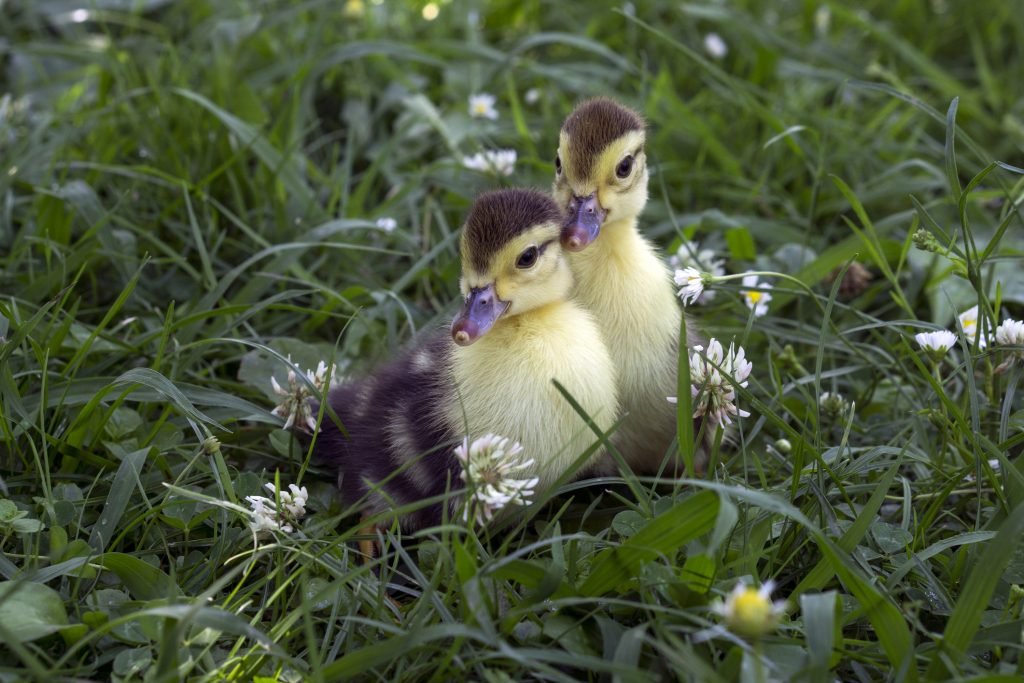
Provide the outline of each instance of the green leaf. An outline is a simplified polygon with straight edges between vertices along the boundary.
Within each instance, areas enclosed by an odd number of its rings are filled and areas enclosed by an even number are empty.
[[[822,593],[800,595],[800,608],[803,619],[804,632],[807,639],[807,649],[810,655],[812,674],[812,680],[826,683],[832,679],[829,674],[837,629],[836,612],[837,593],[833,591]]]
[[[249,638],[267,650],[280,656],[284,654],[276,643],[263,632],[238,615],[218,607],[192,604],[183,604],[154,607],[137,611],[132,615],[139,618],[152,617],[164,617],[231,635]]]
[[[118,653],[114,660],[113,669],[114,673],[120,676],[128,678],[145,671],[152,664],[153,656],[151,649],[147,647],[142,648],[126,649]]]
[[[168,575],[155,567],[134,556],[123,553],[111,552],[97,557],[94,562],[117,575],[131,595],[138,600],[154,600],[170,598],[181,595],[181,591]]]
[[[964,583],[964,588],[947,623],[940,648],[935,653],[928,671],[928,677],[931,681],[949,677],[944,661],[959,662],[970,645],[981,623],[982,614],[989,606],[993,593],[1024,534],[1024,503],[1016,507],[1002,524],[993,540],[989,543]],[[944,653],[949,658],[942,657],[940,653]]]
[[[898,471],[901,460],[897,460],[875,486],[871,496],[854,521],[838,541],[838,546],[844,553],[851,553],[858,545],[868,531],[890,488]],[[791,599],[796,599],[804,593],[808,591],[822,588],[833,575],[833,565],[827,558],[822,558],[814,568],[806,574],[791,594]]]
[[[6,499],[0,499],[0,523],[9,523],[16,519],[19,515],[20,511],[14,502]]]
[[[89,544],[96,552],[103,552],[116,532],[131,495],[140,484],[139,475],[150,449],[146,448],[127,454],[122,461],[115,475],[98,521],[94,525],[90,533]]]
[[[649,519],[634,510],[624,510],[615,515],[611,524],[613,530],[623,538],[631,537],[645,525]]]
[[[480,641],[478,632],[462,624],[456,623],[446,623],[419,628],[349,652],[322,669],[320,676],[323,681],[343,681],[350,680],[362,673],[380,665],[395,661],[397,657],[409,655],[414,649],[437,640],[449,640],[453,638],[469,638]]]
[[[11,639],[19,643],[30,642],[57,632],[69,624],[63,598],[56,591],[40,583],[4,581],[0,583],[0,631],[4,636],[4,640]]]
[[[552,44],[560,46],[568,46],[603,58],[611,63],[618,69],[627,73],[633,73],[637,70],[630,61],[626,59],[619,53],[600,42],[577,34],[565,32],[535,32],[525,38],[511,50],[514,54],[523,53],[535,48]]]
[[[917,566],[938,554],[952,547],[987,542],[995,536],[995,532],[982,531],[968,532],[951,537],[935,543],[922,551],[913,554],[906,562],[901,565],[888,576],[886,583],[889,588],[893,587],[908,573]]]
[[[581,595],[596,596],[607,592],[636,576],[643,564],[663,556],[672,556],[683,544],[712,530],[719,508],[719,497],[711,491],[703,491],[688,497],[666,512],[653,519],[643,528],[620,545],[600,552],[594,560],[593,569],[580,588]]]
[[[946,173],[950,191],[954,201],[959,202],[962,190],[957,169],[955,146],[956,126],[956,116],[960,97],[954,97],[951,101],[947,111],[946,122],[945,147],[944,152]]]
[[[747,228],[743,227],[736,227],[726,230],[725,235],[726,242],[730,255],[734,260],[749,261],[755,261],[757,254],[757,249],[752,236]]]
[[[914,666],[914,656],[913,639],[904,617],[888,597],[877,590],[862,574],[846,553],[822,536],[819,540],[819,547],[844,585],[855,597],[864,611],[892,667],[896,678],[911,681],[917,681],[917,670]]]
[[[40,531],[44,528],[44,524],[40,520],[25,517],[14,520],[11,524],[11,528],[16,532],[21,533],[36,533]]]
[[[172,88],[171,91],[202,106],[220,120],[233,134],[237,136],[242,144],[251,148],[256,157],[272,172],[276,174],[290,196],[302,206],[313,208],[319,206],[313,192],[305,181],[304,170],[308,162],[301,154],[292,149],[287,157],[272,145],[255,127],[221,108],[205,97],[195,92],[180,88]]]
[[[710,590],[716,574],[716,565],[714,559],[707,554],[701,553],[687,557],[681,571],[681,578],[690,590],[702,594],[707,594]]]
[[[906,549],[913,539],[913,534],[899,526],[886,522],[878,521],[871,525],[871,533],[880,550],[887,554],[892,554],[900,551]]]
[[[194,405],[178,387],[163,375],[149,368],[132,368],[112,381],[111,386],[138,384],[145,386],[155,391],[176,405],[182,413],[195,422],[207,424],[223,431],[228,431],[224,427],[198,410]],[[197,436],[203,438],[202,433],[197,431]]]
[[[686,468],[686,472],[691,476],[695,475],[697,449],[692,401],[689,345],[683,342],[688,339],[687,324],[687,315],[680,315],[680,323],[677,364],[676,411],[677,435],[677,445],[679,455]],[[705,430],[708,429],[708,422],[704,420]]]

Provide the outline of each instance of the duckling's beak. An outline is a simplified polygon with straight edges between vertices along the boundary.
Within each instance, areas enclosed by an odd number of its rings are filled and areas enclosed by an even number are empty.
[[[606,216],[606,211],[601,208],[595,192],[584,198],[573,196],[569,203],[568,210],[569,216],[562,230],[561,239],[562,246],[569,251],[581,251],[597,238],[602,224]]]
[[[471,344],[490,329],[498,318],[506,312],[511,303],[499,300],[493,283],[481,288],[472,288],[466,298],[462,308],[456,316],[452,324],[451,333],[455,342],[463,347]]]

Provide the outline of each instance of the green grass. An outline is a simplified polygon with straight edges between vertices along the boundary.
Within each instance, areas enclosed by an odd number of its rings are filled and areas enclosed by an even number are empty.
[[[1024,488],[1021,364],[995,375],[1007,352],[961,345],[937,368],[917,350],[913,332],[952,327],[955,313],[978,303],[986,324],[1023,316],[1024,19],[1013,2],[754,2],[689,4],[636,0],[625,11],[542,2],[442,3],[436,21],[424,21],[421,4],[257,1],[8,2],[0,7],[0,571],[0,680],[616,680],[1008,680],[1023,674]],[[382,559],[364,566],[353,551],[360,523],[333,499],[330,475],[310,467],[305,448],[279,427],[269,377],[286,378],[285,354],[307,367],[333,359],[346,374],[364,372],[451,315],[457,294],[457,227],[475,193],[501,184],[549,186],[559,123],[579,98],[610,94],[646,112],[653,172],[643,230],[670,253],[685,235],[717,250],[731,273],[765,270],[787,273],[804,286],[777,278],[769,316],[753,319],[731,282],[696,317],[709,336],[741,342],[755,366],[739,404],[750,411],[703,478],[659,486],[616,479],[571,484],[509,528],[488,533],[454,524],[426,537],[387,536]],[[743,577],[776,581],[789,612],[777,631],[756,643],[730,636],[707,608]],[[309,514],[295,533],[254,544],[243,499],[275,479],[309,486]],[[502,179],[461,168],[461,156],[497,146],[518,150],[516,174]],[[466,97],[479,90],[496,93],[501,117],[494,123],[468,119]],[[828,277],[856,261],[874,276],[852,296]],[[822,392],[841,393],[855,407],[836,415],[818,407]],[[723,60],[707,56],[702,39],[713,30],[730,46]],[[927,230],[949,255],[918,250],[911,237]],[[375,227],[380,216],[398,221],[393,233]]]

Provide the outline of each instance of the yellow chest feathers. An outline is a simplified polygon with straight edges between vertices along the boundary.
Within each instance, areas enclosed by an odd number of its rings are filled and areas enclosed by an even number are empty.
[[[660,353],[674,354],[681,314],[668,268],[649,243],[640,236],[632,224],[612,224],[603,229],[600,237],[585,251],[573,254],[570,262],[576,279],[573,297],[595,316],[614,361],[622,374],[629,374],[626,368],[637,368],[653,363],[661,367],[666,361],[652,358]]]
[[[535,459],[534,471],[527,476],[540,476],[542,488],[549,485],[597,438],[553,384],[553,379],[561,383],[603,430],[614,422],[618,411],[615,369],[596,324],[591,316],[575,304],[560,302],[503,321],[473,345],[453,350],[452,370],[457,390],[456,400],[445,411],[457,434],[464,432],[476,438],[490,432],[518,440],[524,447],[524,459]]]

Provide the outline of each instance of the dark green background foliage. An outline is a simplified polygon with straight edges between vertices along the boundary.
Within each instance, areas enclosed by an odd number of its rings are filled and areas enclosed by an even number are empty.
[[[720,2],[694,4],[641,0],[620,6],[555,2],[441,2],[436,20],[424,20],[422,3],[120,0],[0,0],[0,637],[0,679],[199,679],[536,680],[869,680],[1019,675],[1024,582],[1021,363],[995,374],[1008,352],[960,345],[937,367],[918,351],[912,333],[954,325],[954,314],[978,303],[985,328],[1024,312],[1021,167],[1024,163],[1024,15],[1014,1]],[[591,95],[615,95],[647,116],[652,195],[641,228],[669,254],[689,238],[719,252],[729,272],[778,271],[769,315],[753,319],[732,282],[694,315],[709,335],[743,344],[755,368],[739,404],[753,413],[716,453],[705,477],[668,484],[618,479],[569,485],[507,529],[486,531],[451,525],[424,539],[386,535],[382,558],[364,565],[353,551],[360,524],[333,499],[330,474],[310,469],[305,445],[281,430],[269,377],[285,382],[288,354],[304,368],[332,359],[345,374],[363,373],[451,315],[458,290],[457,226],[476,192],[502,185],[549,186],[559,123],[577,101]],[[789,611],[778,632],[756,643],[727,635],[707,607],[742,578],[777,581]],[[296,533],[254,543],[243,500],[276,478],[309,486],[309,513]],[[506,178],[463,168],[461,157],[496,147],[517,150],[516,174]],[[480,91],[497,95],[498,121],[469,118],[466,98]],[[850,407],[836,415],[818,407],[822,392],[841,393]],[[940,253],[916,250],[911,236],[920,228],[938,240]],[[849,267],[872,279],[833,287],[834,272]],[[714,31],[729,48],[724,58],[711,57],[703,42]]]

